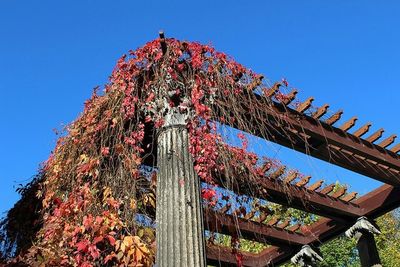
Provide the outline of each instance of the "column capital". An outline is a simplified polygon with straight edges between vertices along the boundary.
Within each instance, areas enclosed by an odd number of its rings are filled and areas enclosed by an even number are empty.
[[[381,233],[365,216],[358,218],[357,222],[345,232],[345,234],[348,238],[352,238],[356,236],[359,233],[368,232],[372,234],[381,234]]]
[[[323,258],[308,245],[304,245],[300,251],[295,255],[291,258],[291,262],[298,265],[302,267],[312,267],[317,265],[314,265],[318,262],[322,262]]]
[[[166,109],[166,113],[164,117],[164,122],[162,126],[157,130],[157,134],[156,135],[157,137],[163,132],[168,129],[175,128],[186,128],[187,122],[189,118],[189,114],[187,112],[185,113],[180,112],[176,107],[172,108]]]

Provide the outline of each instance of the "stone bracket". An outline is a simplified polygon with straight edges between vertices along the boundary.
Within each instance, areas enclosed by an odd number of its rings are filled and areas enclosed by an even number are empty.
[[[322,262],[323,258],[315,251],[308,245],[304,245],[300,251],[295,255],[291,258],[291,262],[300,266],[305,267],[312,267],[317,265],[314,265],[318,262]]]
[[[381,232],[371,223],[370,223],[366,217],[360,217],[355,224],[346,231],[345,234],[347,237],[352,238],[356,236],[358,234],[356,233],[368,232],[372,234],[381,234]]]

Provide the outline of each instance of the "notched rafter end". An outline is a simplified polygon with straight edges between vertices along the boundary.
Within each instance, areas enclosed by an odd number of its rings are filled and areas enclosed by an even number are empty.
[[[341,198],[342,201],[349,202],[353,200],[357,197],[358,193],[357,192],[353,192],[351,193],[346,195]]]
[[[279,89],[282,85],[282,83],[280,82],[276,82],[273,86],[265,91],[264,94],[266,97],[270,98],[276,94]]]
[[[344,131],[347,131],[353,127],[358,119],[357,117],[353,117],[350,119],[341,126],[340,129]]]
[[[270,179],[276,179],[283,175],[285,172],[287,167],[285,166],[281,166],[271,174],[269,176]]]
[[[362,136],[367,133],[372,125],[372,123],[368,123],[364,125],[353,133],[353,135],[360,138]]]
[[[396,145],[391,148],[390,151],[394,153],[399,153],[400,151],[400,143]]]
[[[300,181],[296,183],[296,186],[301,187],[305,186],[310,181],[311,177],[312,176],[307,176],[303,177]]]
[[[329,104],[326,104],[324,105],[317,110],[317,111],[312,114],[312,117],[315,119],[319,119],[324,115],[326,114],[330,106]]]
[[[297,112],[303,113],[308,109],[311,107],[313,100],[314,102],[314,97],[311,97],[309,98],[302,103],[298,105],[298,107],[296,109]]]
[[[298,95],[298,90],[294,89],[282,99],[281,103],[285,105],[289,105],[296,97],[297,93]]]
[[[343,110],[339,110],[326,120],[325,123],[329,124],[327,125],[332,125],[338,121],[340,120],[340,119],[343,114]]]
[[[339,198],[343,196],[345,193],[346,195],[347,189],[346,187],[342,187],[340,188],[330,196],[334,198]]]
[[[325,195],[326,195],[330,193],[330,192],[334,190],[335,186],[335,184],[333,183],[323,188],[318,192]]]
[[[385,130],[382,128],[378,130],[377,131],[367,138],[365,140],[372,143],[379,139],[380,138],[381,138]]]
[[[316,182],[307,188],[309,189],[308,190],[312,191],[316,191],[317,190],[321,187],[324,182],[324,180],[320,180]]]
[[[397,135],[391,135],[391,136],[387,138],[377,145],[383,148],[386,148],[392,144],[393,144],[397,137]]]
[[[297,172],[299,171],[290,171],[286,177],[282,179],[284,180],[283,181],[287,184],[290,184],[292,181],[296,179],[299,173]]]

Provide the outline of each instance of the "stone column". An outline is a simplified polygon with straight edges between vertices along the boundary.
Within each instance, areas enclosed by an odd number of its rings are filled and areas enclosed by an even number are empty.
[[[165,117],[165,124],[159,131],[157,137],[157,145],[158,149],[157,153],[158,171],[157,181],[156,236],[157,246],[156,263],[158,267],[193,266],[206,266],[203,215],[200,197],[200,182],[198,177],[193,168],[193,160],[189,151],[189,147],[188,132],[186,128],[186,116],[181,114],[176,111],[170,111]]]
[[[380,231],[364,217],[360,217],[357,221],[350,229],[346,231],[346,236],[350,238],[355,237],[357,240],[357,247],[359,254],[361,265],[363,267],[382,267],[375,241],[374,234],[380,234]]]

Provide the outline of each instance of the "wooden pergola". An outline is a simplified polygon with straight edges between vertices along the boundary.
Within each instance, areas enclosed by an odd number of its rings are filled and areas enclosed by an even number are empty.
[[[367,124],[350,133],[355,126],[357,118],[353,118],[337,127],[343,112],[339,111],[326,119],[329,105],[324,105],[313,112],[308,111],[314,98],[310,98],[296,105],[290,105],[295,99],[297,91],[290,92],[283,100],[279,101],[274,97],[280,85],[276,84],[267,91],[270,102],[261,101],[259,94],[248,94],[240,103],[242,120],[246,120],[254,126],[252,134],[349,170],[375,179],[384,183],[381,187],[358,198],[356,193],[347,193],[345,189],[334,191],[335,184],[322,187],[323,180],[309,185],[310,177],[298,177],[297,172],[287,172],[285,166],[277,170],[271,175],[254,180],[248,179],[258,187],[250,192],[253,197],[312,213],[324,217],[305,229],[300,225],[269,214],[268,210],[251,211],[245,214],[238,212],[227,212],[229,208],[202,210],[199,195],[199,182],[190,166],[191,162],[187,149],[187,134],[184,129],[184,119],[177,114],[172,114],[167,120],[166,127],[155,136],[151,134],[153,130],[149,126],[147,142],[152,144],[146,151],[158,150],[157,154],[146,163],[154,166],[156,157],[160,176],[157,181],[157,262],[158,266],[170,265],[170,253],[181,255],[195,254],[194,266],[204,266],[202,258],[206,257],[207,263],[222,266],[236,265],[236,259],[229,248],[205,243],[203,233],[197,232],[207,230],[228,235],[232,235],[232,229],[237,229],[243,238],[272,245],[258,254],[247,253],[243,252],[243,265],[248,266],[275,266],[287,261],[307,245],[312,248],[342,234],[364,217],[371,222],[378,217],[400,206],[400,144],[394,145],[396,134],[382,140],[383,128],[373,133],[368,133],[372,124]],[[367,238],[359,238],[359,253],[363,266],[371,266],[379,263],[373,236],[368,234],[365,229],[360,229],[360,234]],[[176,186],[178,177],[185,176],[193,178],[185,194],[197,195],[193,199],[183,202],[172,196],[182,191]],[[240,184],[247,177],[235,177],[236,185],[228,188],[238,195],[250,195],[249,188]],[[186,217],[193,210],[190,227],[175,220],[174,213],[183,211]],[[235,107],[220,100],[214,113],[227,112]],[[184,148],[177,157],[186,159],[184,163],[172,160],[169,151],[178,149]],[[259,125],[249,114],[257,113],[269,121]],[[179,246],[179,242],[185,239],[189,232],[195,236],[189,237],[193,245]],[[229,126],[246,131],[242,126],[234,123],[220,122]],[[217,177],[220,187],[224,188],[226,184],[224,178]],[[170,249],[171,239],[176,239],[177,247]],[[202,245],[206,246],[205,257],[202,249]]]
[[[380,142],[383,128],[366,138],[361,137],[367,135],[371,124],[364,125],[353,133],[348,132],[355,126],[356,116],[339,127],[333,126],[339,120],[343,112],[339,111],[324,121],[320,119],[328,110],[328,105],[323,106],[310,115],[306,114],[313,97],[298,105],[297,111],[287,106],[295,97],[285,103],[272,101],[272,106],[267,107],[255,106],[257,96],[253,95],[252,105],[241,104],[248,111],[243,113],[244,118],[255,109],[264,113],[270,120],[270,128],[260,128],[251,134],[259,135],[263,133],[269,136],[269,140],[293,149],[380,181],[386,183],[375,190],[356,199],[356,193],[346,194],[345,189],[333,193],[334,185],[329,185],[321,189],[321,181],[308,186],[309,176],[296,182],[295,174],[291,174],[286,177],[280,177],[279,172],[271,180],[271,176],[260,179],[257,183],[263,190],[252,192],[256,197],[319,215],[325,217],[308,228],[306,233],[299,231],[300,225],[289,226],[289,222],[283,222],[278,219],[263,224],[265,216],[253,221],[251,214],[242,218],[235,218],[231,215],[210,212],[206,219],[206,225],[215,227],[218,232],[228,234],[230,226],[234,225],[238,226],[244,238],[261,242],[267,241],[274,246],[258,254],[244,253],[244,264],[250,266],[276,265],[287,261],[305,245],[317,246],[341,234],[354,224],[358,218],[364,216],[372,220],[395,208],[400,206],[400,144],[387,148],[395,141],[395,134]],[[235,258],[224,248],[209,246],[207,250],[207,257],[210,262],[236,263]],[[242,194],[247,194],[244,188],[235,193]],[[271,96],[277,91],[272,89]]]

